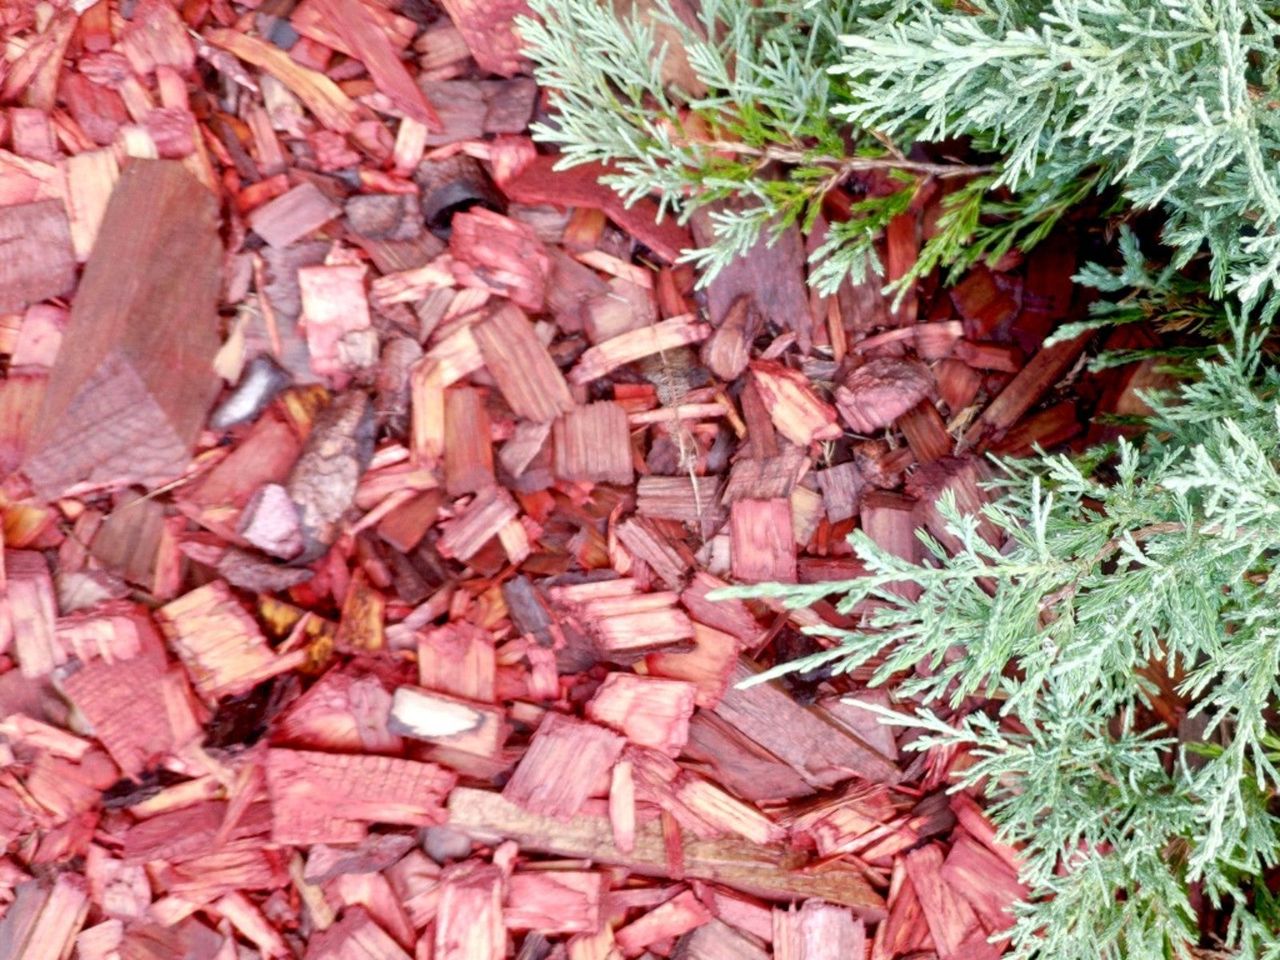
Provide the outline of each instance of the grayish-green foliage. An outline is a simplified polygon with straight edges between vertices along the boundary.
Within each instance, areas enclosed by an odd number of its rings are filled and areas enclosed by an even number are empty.
[[[1008,543],[999,551],[980,535],[979,518],[959,514],[952,499],[942,509],[963,548],[953,556],[922,532],[929,559],[916,565],[886,553],[859,531],[852,542],[870,575],[846,582],[746,588],[739,595],[773,595],[801,607],[834,595],[839,611],[862,617],[858,631],[831,630],[832,649],[784,670],[829,664],[846,671],[880,658],[875,682],[898,676],[895,692],[921,705],[913,715],[887,718],[926,728],[920,745],[965,744],[980,758],[963,779],[988,791],[994,816],[1008,836],[1024,843],[1033,900],[1020,908],[1014,956],[1077,960],[1157,960],[1182,956],[1199,941],[1188,886],[1198,881],[1213,899],[1258,897],[1255,910],[1236,909],[1233,935],[1241,957],[1280,957],[1280,915],[1256,880],[1280,855],[1280,823],[1272,800],[1280,784],[1280,742],[1267,727],[1280,690],[1280,583],[1273,573],[1280,546],[1280,376],[1259,370],[1258,345],[1238,326],[1235,348],[1200,366],[1200,378],[1157,409],[1152,432],[1141,447],[1123,441],[1111,457],[1055,457],[1004,463],[996,502],[983,512]],[[1203,743],[1182,744],[1141,719],[1152,692],[1151,667],[1162,670],[1208,722]],[[906,580],[921,585],[919,599],[907,601],[894,587]]]
[[[837,225],[816,257],[812,280],[824,288],[877,267],[873,240],[884,223],[907,205],[921,170],[904,158],[914,144],[959,137],[992,156],[993,170],[969,169],[909,281],[941,264],[956,269],[1041,240],[1066,211],[1092,194],[1114,188],[1136,208],[1159,207],[1168,216],[1163,237],[1179,266],[1207,254],[1214,295],[1232,294],[1270,314],[1280,305],[1280,120],[1277,4],[1256,0],[828,0],[706,0],[700,31],[690,30],[659,1],[657,16],[679,29],[691,64],[708,91],[694,98],[663,85],[661,65],[668,54],[650,26],[594,0],[532,0],[544,22],[523,25],[539,80],[555,91],[556,121],[538,133],[563,149],[567,163],[599,159],[617,166],[613,185],[630,198],[654,193],[680,215],[727,196],[745,199],[745,209],[718,218],[716,243],[693,259],[713,271],[750,246],[762,230],[784,222],[812,223],[823,191],[869,165],[896,168],[905,188],[857,205],[852,221]]]

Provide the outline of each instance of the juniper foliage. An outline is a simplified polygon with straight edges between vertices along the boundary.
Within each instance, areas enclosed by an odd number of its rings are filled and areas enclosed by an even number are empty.
[[[652,18],[617,14],[596,0],[531,0],[542,20],[523,23],[538,77],[554,94],[555,118],[538,135],[562,148],[566,164],[596,159],[614,164],[613,186],[630,199],[654,193],[679,216],[731,196],[745,201],[744,208],[715,217],[715,243],[690,257],[711,273],[751,246],[761,232],[791,223],[812,225],[826,191],[870,169],[892,170],[901,190],[866,194],[815,254],[811,280],[827,292],[846,277],[879,270],[874,241],[887,221],[906,207],[922,176],[963,177],[906,285],[939,265],[955,271],[1042,240],[1068,211],[1093,195],[1118,191],[1133,208],[1160,208],[1175,268],[1206,257],[1214,296],[1231,295],[1269,317],[1280,305],[1280,111],[1274,93],[1280,73],[1276,3],[1253,0],[704,0],[696,30],[679,18],[667,0],[653,0]],[[657,40],[656,21],[678,34],[701,87],[695,95],[663,81],[671,47]],[[989,165],[921,161],[918,145],[965,137],[972,153],[993,157]]]

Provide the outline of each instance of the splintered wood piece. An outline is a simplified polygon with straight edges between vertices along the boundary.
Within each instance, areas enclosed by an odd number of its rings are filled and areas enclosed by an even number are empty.
[[[593,933],[601,928],[601,902],[605,892],[604,877],[601,873],[576,870],[518,871],[507,880],[507,905],[504,911],[504,921],[507,929],[536,931],[544,934]]]
[[[136,7],[130,20],[121,33],[120,47],[135,71],[142,75],[153,73],[159,67],[171,67],[183,74],[191,73],[195,63],[195,52],[185,25],[173,7],[162,0],[142,0]]]
[[[972,797],[962,792],[951,795],[949,804],[950,808],[963,828],[1000,859],[1016,877],[1025,867],[1024,859],[1018,850],[996,838],[996,829]]]
[[[522,44],[515,27],[516,17],[533,15],[525,0],[504,0],[482,3],[477,0],[446,0],[442,5],[461,34],[475,61],[484,71],[508,77],[523,71],[526,62],[522,54]]]
[[[773,944],[775,960],[844,960],[848,958],[864,958],[866,949],[866,936],[863,922],[854,918],[847,908],[810,899],[799,907],[775,908],[773,914]]]
[[[287,247],[333,220],[341,214],[341,209],[312,183],[307,181],[252,211],[247,218],[250,227],[271,246],[281,248]]]
[[[785,691],[771,683],[756,683],[744,689],[740,684],[753,678],[756,671],[745,661],[739,661],[732,675],[730,686],[714,709],[715,715],[795,769],[806,781],[819,788],[826,788],[855,775],[874,782],[893,783],[901,776],[895,765],[873,748],[834,722],[821,707],[801,707]]]
[[[940,960],[971,960],[974,954],[964,949],[972,934],[980,929],[977,917],[970,905],[945,883],[940,875],[943,862],[943,855],[937,843],[909,852],[905,858],[906,870],[919,899],[927,925],[934,941]]]
[[[789,499],[776,498],[768,500],[746,499],[734,501],[730,508],[730,543],[732,570],[735,579],[744,582],[797,582],[796,550],[791,503]]]
[[[1038,447],[1048,450],[1064,443],[1085,430],[1076,400],[1064,400],[1020,420],[1011,428],[984,446],[993,453],[1003,456],[1024,457],[1032,455]]]
[[[934,370],[940,399],[946,404],[949,412],[954,415],[966,408],[974,401],[982,384],[982,375],[967,364],[953,358],[945,359],[934,365]]]
[[[587,718],[619,731],[633,743],[652,748],[673,757],[678,755],[688,738],[688,723],[694,709],[696,690],[693,684],[677,680],[659,679],[624,673],[610,673],[585,707]]]
[[[628,484],[633,481],[634,473],[630,442],[630,432],[625,409],[615,402],[601,401],[572,409],[556,421],[553,432],[555,472],[557,476],[568,480],[599,483]]]
[[[503,919],[503,874],[496,866],[464,863],[449,867],[441,876],[439,908],[436,919],[433,960],[502,960],[506,956],[507,934]]]
[[[454,520],[444,525],[437,547],[441,556],[466,561],[476,554],[483,546],[519,515],[519,508],[505,488],[490,486],[476,495],[473,499]]]
[[[16,469],[24,457],[34,424],[40,409],[48,378],[46,374],[11,374],[0,382],[0,475],[7,475]]]
[[[574,719],[558,713],[547,713],[502,793],[503,798],[533,813],[567,820],[578,813],[597,781],[605,776],[620,756],[625,742],[622,737],[598,725]]]
[[[684,769],[670,759],[644,748],[630,748],[624,756],[633,766],[641,798],[656,804],[673,816],[682,829],[704,838],[733,833],[753,842],[764,844],[781,840],[786,832],[753,807],[735,798],[715,785]]]
[[[551,203],[556,205],[598,209],[664,260],[674,263],[686,249],[693,247],[693,241],[687,229],[678,225],[671,215],[661,219],[657,203],[644,197],[629,205],[613,190],[600,180],[612,172],[607,166],[597,163],[581,164],[567,170],[554,169],[560,158],[552,155],[538,155],[515,176],[502,184],[503,191],[514,201],[530,204]]]
[[[615,532],[618,540],[634,558],[644,563],[671,589],[682,589],[692,564],[687,555],[680,552],[673,543],[669,533],[665,534],[654,523],[643,518],[633,517],[619,525]]]
[[[77,936],[87,917],[91,904],[85,879],[73,873],[60,873],[51,887],[37,880],[29,880],[17,885],[0,925],[0,949],[5,957],[26,960],[60,960],[71,955]]]
[[[477,206],[465,212],[454,215],[451,220],[450,252],[454,259],[454,273],[462,285],[495,292],[531,312],[540,312],[544,306],[547,278],[551,270],[551,261],[543,245],[531,227],[483,207]]]
[[[488,318],[473,327],[473,334],[483,356],[487,368],[513,412],[518,416],[536,423],[548,422],[573,409],[574,401],[564,377],[556,366],[545,345],[539,339],[527,317],[513,304],[503,302],[491,312]]]
[[[505,717],[501,710],[408,686],[396,688],[391,707],[389,729],[392,733],[483,756],[496,756],[505,738],[506,728]]]
[[[26,472],[40,494],[52,499],[79,481],[156,486],[181,474],[219,386],[212,362],[219,345],[216,310],[220,285],[222,258],[213,196],[176,161],[133,161],[120,176],[74,302],[65,334],[33,434],[35,444],[26,461]]]
[[[448,797],[449,826],[478,838],[491,838],[496,834],[516,841],[524,851],[548,853],[618,865],[643,876],[668,877],[670,868],[669,846],[661,822],[653,819],[637,825],[634,849],[625,853],[615,845],[609,817],[583,812],[567,820],[527,811],[498,793],[458,786]],[[682,833],[678,839],[678,853],[687,878],[705,880],[772,900],[787,901],[812,897],[851,907],[859,917],[872,921],[884,917],[884,902],[855,867],[837,862],[820,871],[795,870],[789,863],[789,853],[775,845],[761,846],[735,837],[704,840]]]
[[[18,311],[31,304],[70,292],[75,284],[75,260],[68,217],[62,203],[56,200],[43,200],[34,203],[0,207],[0,247],[4,252],[0,260],[0,314]]]
[[[495,482],[490,420],[486,410],[483,390],[467,387],[453,387],[445,392],[444,426],[444,454],[445,488],[450,497],[479,492]]]
[[[267,753],[266,779],[271,801],[273,842],[285,844],[358,843],[366,836],[368,823],[384,823],[427,827],[445,820],[441,802],[457,782],[454,774],[434,764],[388,757],[274,749]]]
[[[954,553],[963,549],[960,539],[950,531],[938,508],[939,499],[948,492],[953,495],[957,508],[962,515],[973,516],[977,521],[979,534],[991,544],[998,547],[1003,535],[990,519],[982,516],[981,511],[990,499],[978,483],[985,478],[979,462],[971,458],[946,457],[921,466],[913,473],[906,487],[907,491],[918,498],[917,509],[918,518],[928,530],[945,548]]]
[[[750,350],[753,342],[763,327],[764,317],[749,295],[743,295],[733,301],[713,334],[704,342],[701,352],[702,361],[712,373],[725,382],[732,382],[746,370],[750,357]]]
[[[1030,890],[1002,860],[975,840],[967,832],[960,830],[954,837],[952,847],[939,873],[941,880],[968,902],[980,918],[987,933],[1003,933],[1013,926],[1015,919],[1012,909],[1014,903],[1025,900]]]
[[[1091,332],[1087,331],[1076,337],[1044,348],[1037,352],[987,407],[965,434],[965,442],[971,445],[979,443],[984,437],[999,433],[1012,427],[1074,363],[1091,337]]]
[[[388,730],[391,695],[381,681],[372,676],[359,676],[331,669],[290,707],[275,723],[273,743],[280,746],[337,751],[391,753],[403,750],[403,741]]]
[[[263,70],[291,90],[325,127],[343,133],[350,133],[366,115],[365,111],[332,80],[324,74],[299,64],[286,52],[261,39],[231,29],[215,28],[202,32],[206,41]]]
[[[357,906],[344,911],[342,919],[325,930],[318,930],[309,941],[306,954],[307,960],[410,960],[410,956],[395,941],[391,936],[376,923],[364,907]]]
[[[648,653],[673,649],[687,649],[693,636],[693,623],[676,606],[677,596],[673,593],[639,594],[634,581],[616,581],[609,583],[551,588],[552,599],[569,608],[595,639],[602,657],[620,663],[631,662]],[[609,588],[609,592],[601,591],[601,587]]]
[[[854,370],[835,390],[835,402],[842,416],[853,430],[860,433],[870,433],[893,422],[903,414],[931,395],[934,389],[933,377],[928,368],[921,363],[890,358],[878,358],[870,361]]]
[[[616,368],[650,356],[704,340],[712,330],[709,325],[697,321],[695,314],[665,320],[650,326],[629,331],[590,348],[584,352],[568,376],[571,383],[582,385],[602,377]]]
[[[865,483],[855,463],[847,462],[814,473],[820,489],[827,518],[834,525],[857,515],[863,488]]]
[[[159,609],[156,615],[169,642],[184,664],[198,692],[211,704],[223,697],[246,692],[264,680],[303,665],[307,655],[305,649],[278,656],[267,644],[256,622],[235,598],[223,582],[216,581],[188,593]]]
[[[743,601],[736,599],[715,601],[708,599],[708,593],[729,585],[704,571],[698,571],[692,579],[689,586],[681,595],[681,603],[696,621],[731,635],[744,646],[753,646],[759,639],[761,628]]]
[[[426,688],[470,700],[489,703],[495,700],[495,652],[493,640],[489,633],[466,622],[458,622],[444,625],[426,632],[418,639],[419,684]]]
[[[901,861],[894,866],[892,890],[897,892],[893,894],[889,917],[877,928],[872,951],[872,960],[885,960],[909,954],[933,945],[928,926],[925,922],[919,899]]]
[[[877,490],[870,492],[863,497],[860,514],[860,525],[865,534],[885,551],[911,562],[918,562],[922,557],[923,545],[916,536],[916,501],[890,492]],[[904,582],[896,586],[895,590],[912,599],[919,596],[920,586],[912,582]]]
[[[947,432],[945,424],[933,403],[925,400],[898,418],[897,425],[902,432],[918,462],[924,464],[941,458],[950,454],[955,442]]]
[[[682,935],[710,921],[713,916],[690,890],[686,890],[615,933],[615,941],[626,957],[636,957],[649,946],[661,940]]]
[[[741,499],[765,500],[789,497],[797,484],[811,466],[811,462],[802,448],[784,443],[782,451],[776,455],[764,457],[743,457],[733,464],[723,495],[723,501],[728,504]]]
[[[720,499],[722,481],[720,477],[712,476],[688,477],[645,476],[638,479],[636,486],[636,512],[644,517],[677,521],[695,526],[705,536],[710,536],[727,518]]]
[[[756,387],[778,432],[793,443],[803,447],[814,441],[838,439],[844,431],[836,422],[836,410],[818,397],[806,376],[775,361],[758,360],[751,363],[750,367]]]
[[[659,652],[648,654],[645,662],[647,670],[655,676],[687,681],[695,685],[695,704],[705,709],[713,709],[723,695],[739,650],[739,644],[733,636],[708,626],[694,622],[694,648],[688,652],[676,653]]]
[[[59,680],[61,688],[87,721],[94,737],[101,743],[124,774],[135,777],[199,736],[200,728],[193,710],[190,692],[180,672],[166,668],[157,640],[152,654],[112,663],[98,658],[69,667]]]
[[[406,116],[432,130],[442,130],[440,118],[406,68],[384,30],[373,18],[369,7],[357,0],[315,0],[322,14],[326,16],[329,26],[345,40],[354,56],[363,63],[377,88]]]
[[[352,344],[351,336],[370,330],[371,318],[364,286],[365,267],[357,265],[319,266],[299,268],[298,279],[302,305],[301,325],[305,332],[313,370],[321,376],[345,379],[345,375],[354,368],[369,366],[357,345]]]
[[[772,954],[760,947],[756,941],[721,919],[715,918],[681,938],[673,955],[681,960],[770,960]]]
[[[0,562],[0,588],[7,588],[0,592],[0,616],[8,621],[0,635],[12,638],[14,654],[23,677],[34,679],[47,676],[66,660],[66,654],[56,636],[56,620],[57,612],[54,588],[46,560],[40,552],[4,550]]]

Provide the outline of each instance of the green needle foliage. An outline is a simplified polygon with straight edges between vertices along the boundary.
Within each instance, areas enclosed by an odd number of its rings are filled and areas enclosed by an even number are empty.
[[[858,631],[829,630],[831,649],[775,671],[827,666],[842,671],[878,662],[873,683],[896,679],[895,693],[921,705],[912,717],[888,712],[885,719],[926,729],[918,746],[965,745],[979,758],[962,780],[989,793],[992,813],[1008,837],[1026,844],[1024,877],[1035,893],[1019,910],[1014,956],[1067,960],[1157,960],[1190,956],[1200,937],[1190,897],[1193,883],[1213,902],[1236,905],[1227,943],[1243,957],[1280,957],[1280,917],[1260,877],[1280,857],[1280,821],[1274,801],[1280,782],[1280,742],[1269,728],[1280,691],[1280,582],[1273,574],[1280,547],[1280,376],[1259,366],[1260,344],[1237,322],[1235,347],[1200,365],[1200,379],[1182,387],[1177,403],[1159,404],[1144,444],[1120,443],[1113,456],[1050,457],[1004,463],[996,500],[980,517],[962,515],[946,497],[941,509],[962,548],[953,555],[922,531],[929,559],[917,565],[887,553],[859,531],[852,542],[869,575],[844,582],[740,588],[725,595],[780,597],[798,607],[832,595],[840,612],[862,617]],[[1156,675],[1164,675],[1205,724],[1204,741],[1186,744],[1151,717]],[[980,518],[995,526],[1001,550],[980,534]],[[898,588],[909,580],[922,588],[918,600],[905,599]]]
[[[554,92],[555,119],[537,133],[562,149],[567,164],[597,160],[613,164],[612,185],[629,198],[653,194],[681,216],[715,201],[736,197],[739,208],[715,215],[715,243],[690,257],[711,273],[748,248],[763,231],[793,222],[811,226],[826,192],[870,170],[891,171],[900,191],[872,190],[815,255],[811,280],[828,291],[844,277],[877,270],[874,239],[927,175],[960,177],[935,235],[904,284],[941,265],[956,271],[1042,240],[1065,213],[1094,194],[1120,195],[1134,208],[1159,208],[1167,216],[1163,236],[1177,268],[1205,256],[1212,292],[1261,307],[1267,318],[1280,306],[1280,188],[1275,171],[1280,154],[1280,51],[1275,44],[1280,4],[1251,0],[703,0],[695,29],[675,14],[668,0],[654,0],[652,16],[620,15],[600,0],[530,0],[541,20],[522,23],[539,80]],[[678,37],[697,81],[692,92],[668,81],[663,68],[674,54],[654,23]],[[928,159],[918,146],[961,137],[978,164]]]

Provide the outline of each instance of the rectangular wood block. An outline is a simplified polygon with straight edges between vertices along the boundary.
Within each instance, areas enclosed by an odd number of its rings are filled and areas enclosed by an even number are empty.
[[[219,385],[211,362],[219,346],[216,315],[222,264],[215,199],[178,161],[134,161],[123,171],[108,206],[93,254],[89,258],[31,438],[25,469],[38,494],[52,499],[80,481],[156,487],[182,473]]]

